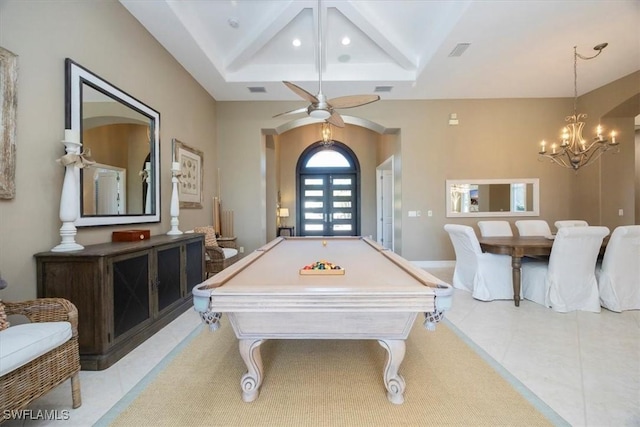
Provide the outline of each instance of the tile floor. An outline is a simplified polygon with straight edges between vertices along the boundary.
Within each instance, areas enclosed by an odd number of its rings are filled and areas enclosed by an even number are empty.
[[[517,309],[510,301],[481,302],[473,299],[468,292],[456,290],[452,310],[446,314],[447,319],[573,426],[640,426],[640,311],[629,311],[619,314],[604,310],[599,314],[580,312],[561,314],[525,300]],[[201,323],[195,311],[189,310],[107,370],[97,372],[81,371],[81,381],[83,406],[69,412],[68,420],[49,421],[37,420],[9,420],[2,427],[29,426],[91,426],[98,420],[169,352]],[[54,410],[70,409],[70,386],[68,381],[29,406],[35,414],[38,409]],[[453,268],[429,268],[430,272],[445,281],[451,282]]]

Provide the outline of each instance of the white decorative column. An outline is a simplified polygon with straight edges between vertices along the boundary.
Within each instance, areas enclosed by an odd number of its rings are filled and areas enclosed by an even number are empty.
[[[180,166],[180,162],[172,162],[172,166],[171,170],[172,174],[172,192],[170,209],[171,221],[171,229],[167,233],[167,235],[179,235],[184,233],[178,229],[179,222],[178,218],[179,214],[179,209],[178,186],[179,181],[178,177],[181,173]]]
[[[151,200],[152,196],[151,189],[151,162],[145,162],[144,176],[147,186],[147,190],[145,204],[145,209],[144,214],[151,214]]]
[[[74,160],[67,162],[63,160],[66,157],[70,159],[74,159],[80,154],[80,150],[82,145],[79,141],[79,135],[75,132],[69,129],[65,129],[65,137],[62,142],[65,146],[67,154],[59,162],[65,166],[65,173],[61,195],[59,214],[62,225],[60,229],[61,243],[52,249],[53,252],[63,252],[81,250],[85,247],[75,242],[75,238],[77,231],[74,223],[77,218],[79,210],[79,170]]]

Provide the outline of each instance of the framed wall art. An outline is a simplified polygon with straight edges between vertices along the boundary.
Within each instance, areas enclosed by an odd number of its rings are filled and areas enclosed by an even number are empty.
[[[13,199],[15,196],[15,175],[16,153],[15,145],[16,131],[17,84],[17,75],[18,71],[17,62],[17,55],[7,50],[0,47],[0,149],[0,199]]]
[[[191,147],[176,139],[173,139],[173,148],[174,162],[179,163],[181,174],[179,178],[178,190],[179,208],[202,208],[203,198],[203,153]]]

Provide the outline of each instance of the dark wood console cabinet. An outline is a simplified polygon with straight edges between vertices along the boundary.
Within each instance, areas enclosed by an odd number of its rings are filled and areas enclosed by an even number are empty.
[[[108,243],[86,246],[84,250],[72,252],[46,252],[36,254],[38,297],[63,297],[74,303],[78,309],[79,323],[79,338],[81,365],[83,370],[101,370],[106,369],[181,314],[192,305],[191,289],[204,280],[204,243],[202,234],[186,234],[177,236],[159,235],[143,241]]]

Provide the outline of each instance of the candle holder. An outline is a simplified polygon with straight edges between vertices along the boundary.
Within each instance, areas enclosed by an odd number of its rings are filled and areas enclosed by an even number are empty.
[[[151,163],[149,162],[145,162],[144,175],[144,179],[147,186],[146,198],[145,203],[145,214],[152,214],[151,201]]]
[[[181,173],[180,163],[176,162],[172,162],[171,173],[172,171],[172,192],[170,208],[171,222],[171,229],[167,233],[167,235],[180,235],[184,233],[178,229],[179,221],[178,217],[179,215],[179,206],[178,189],[179,177]]]
[[[65,164],[65,173],[61,195],[59,215],[62,225],[60,229],[61,243],[53,248],[51,252],[64,252],[82,250],[83,246],[75,242],[75,238],[77,230],[74,224],[77,218],[79,210],[79,198],[78,194],[79,182],[79,169],[74,162]],[[65,146],[66,154],[79,156],[82,145],[79,141],[78,134],[66,128],[65,133],[65,138],[62,142]]]

